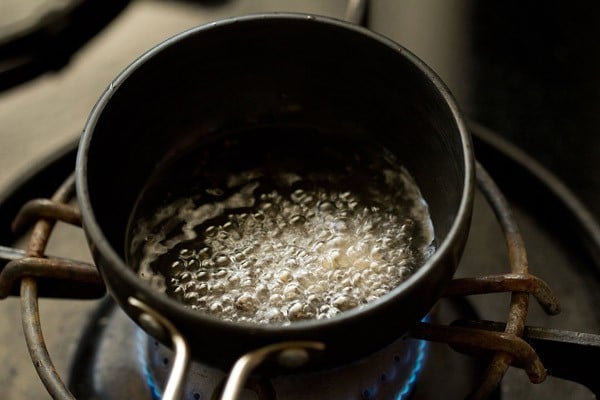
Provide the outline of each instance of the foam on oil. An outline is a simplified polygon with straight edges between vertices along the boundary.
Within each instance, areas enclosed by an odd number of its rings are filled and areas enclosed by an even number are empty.
[[[311,159],[295,159],[291,162],[288,156],[263,158],[264,162],[232,163],[230,171],[221,164],[213,168],[205,161],[202,183],[190,193],[170,199],[145,217],[136,219],[130,243],[131,252],[139,255],[137,260],[139,276],[192,309],[227,320],[286,325],[298,320],[330,318],[341,312],[367,304],[392,290],[418,269],[434,252],[434,233],[427,205],[410,173],[385,149],[356,147],[351,154],[333,154],[331,148],[319,157],[331,156],[332,168],[327,168],[328,162],[313,161],[318,167],[311,169]]]

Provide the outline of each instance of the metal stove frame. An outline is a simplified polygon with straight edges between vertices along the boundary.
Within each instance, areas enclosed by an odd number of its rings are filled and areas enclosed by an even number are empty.
[[[559,302],[545,282],[529,272],[525,245],[507,200],[483,166],[477,161],[476,174],[478,186],[493,210],[504,234],[511,271],[505,274],[451,280],[444,296],[465,296],[490,293],[511,292],[511,302],[505,324],[483,321],[456,321],[449,325],[443,325],[421,322],[409,330],[408,336],[418,339],[445,343],[460,352],[491,357],[483,380],[469,395],[469,399],[486,399],[494,391],[511,365],[524,369],[532,383],[544,382],[548,372],[536,351],[524,338],[530,295],[534,296],[547,314],[554,315],[560,312]],[[81,227],[81,218],[76,205],[71,204],[75,190],[74,176],[70,175],[49,199],[41,198],[30,200],[23,205],[12,224],[13,231],[20,232],[33,225],[25,252],[12,249],[12,259],[0,273],[0,298],[5,298],[15,291],[16,285],[20,280],[21,313],[26,342],[35,368],[47,390],[56,399],[70,399],[74,398],[56,371],[46,346],[41,328],[38,301],[39,296],[78,298],[102,297],[105,293],[105,287],[95,265],[71,260],[46,257],[44,251],[55,223],[59,221]],[[180,392],[189,357],[185,340],[167,320],[139,300],[131,298],[131,302],[144,311],[143,323],[149,331],[167,333],[176,350],[176,358],[163,398],[175,399]],[[224,389],[223,399],[234,399],[255,366],[274,354],[282,356],[316,346],[316,343],[301,343],[291,342],[260,349],[247,355],[240,364],[236,365]],[[40,279],[45,286],[37,286]]]

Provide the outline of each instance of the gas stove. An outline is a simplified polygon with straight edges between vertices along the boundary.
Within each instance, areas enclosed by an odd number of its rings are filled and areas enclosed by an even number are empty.
[[[549,398],[594,399],[599,390],[592,371],[585,369],[584,357],[595,358],[599,355],[600,315],[596,307],[600,299],[600,240],[596,209],[590,204],[599,190],[580,176],[575,184],[566,179],[568,171],[555,171],[539,162],[562,159],[530,148],[537,140],[529,138],[518,147],[511,126],[494,119],[489,104],[474,105],[484,97],[469,87],[472,81],[461,82],[453,58],[435,55],[422,43],[423,57],[437,68],[470,114],[487,124],[470,123],[477,158],[506,196],[525,243],[530,272],[547,283],[560,302],[561,312],[551,316],[532,300],[528,312],[526,337],[549,373],[541,383],[532,383],[520,365],[509,368],[490,398]],[[29,231],[14,233],[9,227],[22,205],[33,198],[49,198],[73,170],[77,141],[77,132],[92,106],[76,99],[93,102],[106,82],[142,50],[187,27],[229,15],[280,9],[347,17],[347,2],[331,2],[327,7],[307,2],[252,5],[247,2],[191,2],[173,3],[146,1],[133,3],[79,55],[65,71],[14,87],[0,96],[0,117],[24,136],[18,140],[7,134],[10,151],[19,154],[4,161],[11,176],[4,177],[0,208],[0,245],[26,248]],[[485,378],[490,353],[478,353],[454,340],[452,346],[426,328],[431,325],[501,331],[510,309],[511,291],[466,296],[453,294],[451,289],[424,322],[381,353],[337,371],[304,375],[291,380],[252,381],[243,398],[307,398],[297,387],[312,387],[310,398],[403,399],[434,399],[442,391],[446,398],[466,398]],[[126,317],[108,296],[84,289],[73,295],[92,299],[40,299],[41,328],[55,368],[74,396],[81,399],[160,398],[173,362],[173,351],[157,342]],[[21,326],[21,309],[17,298],[0,301],[0,311],[6,322],[0,329],[0,383],[6,399],[52,397],[43,386],[27,350]],[[455,278],[457,294],[460,280],[504,274],[510,270],[503,231],[482,190],[476,193],[474,215],[466,249]],[[81,229],[59,222],[50,238],[46,254],[92,263]],[[433,6],[429,11],[385,4],[370,7],[366,18],[370,26],[405,44],[384,10],[402,11],[397,19],[408,25],[408,14],[434,19],[446,6]],[[184,392],[184,399],[211,399],[224,382],[225,374],[202,365],[201,360],[193,362]],[[48,101],[64,90],[68,99],[56,100],[73,106],[65,116],[53,118],[57,109]],[[102,57],[124,47],[121,39],[129,34],[141,40],[128,42],[121,54],[109,62]],[[45,123],[24,121],[27,107]],[[407,37],[419,56],[419,34]],[[468,15],[455,10],[446,17],[455,21]],[[150,38],[144,25],[150,23],[160,25]],[[598,167],[586,158],[578,163]],[[487,126],[505,127],[508,131],[492,130]],[[113,72],[99,72],[110,63]],[[463,37],[456,51],[466,47]],[[104,82],[93,81],[104,74]],[[490,59],[480,58],[480,66]]]

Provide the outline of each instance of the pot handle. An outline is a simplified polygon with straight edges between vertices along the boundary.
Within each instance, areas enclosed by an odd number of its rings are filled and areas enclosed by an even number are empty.
[[[186,340],[171,322],[156,311],[138,299],[130,296],[127,303],[141,311],[138,320],[140,325],[155,337],[169,337],[174,347],[175,355],[173,367],[169,375],[165,389],[161,399],[164,400],[177,400],[181,399],[184,380],[189,365],[190,357],[190,353],[189,346]]]
[[[275,357],[276,361],[280,366],[288,368],[297,368],[307,363],[310,358],[309,350],[316,350],[320,351],[325,349],[324,343],[313,341],[288,341],[268,345],[245,354],[236,361],[227,379],[222,393],[221,400],[236,400],[244,387],[249,376],[255,368],[268,358]],[[190,361],[190,350],[186,340],[171,322],[145,303],[134,297],[128,297],[128,303],[142,312],[138,317],[138,323],[152,335],[156,337],[169,337],[174,347],[175,355],[173,367],[169,375],[161,400],[177,400],[181,399],[184,381]]]
[[[230,372],[229,376],[226,380],[220,400],[236,400],[239,396],[253,370],[265,360],[273,357],[280,366],[287,368],[297,368],[307,363],[310,358],[309,350],[314,350],[321,351],[325,349],[325,343],[314,341],[287,341],[268,345],[245,354],[237,360]]]

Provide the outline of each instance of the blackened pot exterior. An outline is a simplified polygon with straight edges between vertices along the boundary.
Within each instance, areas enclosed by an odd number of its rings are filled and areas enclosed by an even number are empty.
[[[188,340],[195,359],[227,369],[242,354],[265,345],[290,340],[314,340],[326,343],[326,350],[312,359],[307,368],[329,367],[355,360],[378,350],[397,339],[431,310],[456,270],[468,235],[473,201],[473,157],[470,138],[453,98],[438,77],[416,57],[399,45],[360,26],[325,17],[296,14],[273,13],[232,18],[191,29],[161,43],[137,59],[111,83],[90,114],[79,145],[76,169],[77,193],[85,231],[95,262],[112,296],[135,322],[140,312],[127,303],[128,296],[136,297],[170,320]],[[125,262],[125,240],[130,216],[139,193],[158,164],[226,130],[291,124],[317,129],[326,134],[333,131],[377,141],[393,152],[412,174],[429,205],[438,245],[437,251],[420,270],[387,295],[359,309],[349,310],[329,320],[295,322],[288,326],[263,325],[226,322],[191,310],[152,289]],[[280,140],[304,140],[297,137]]]

